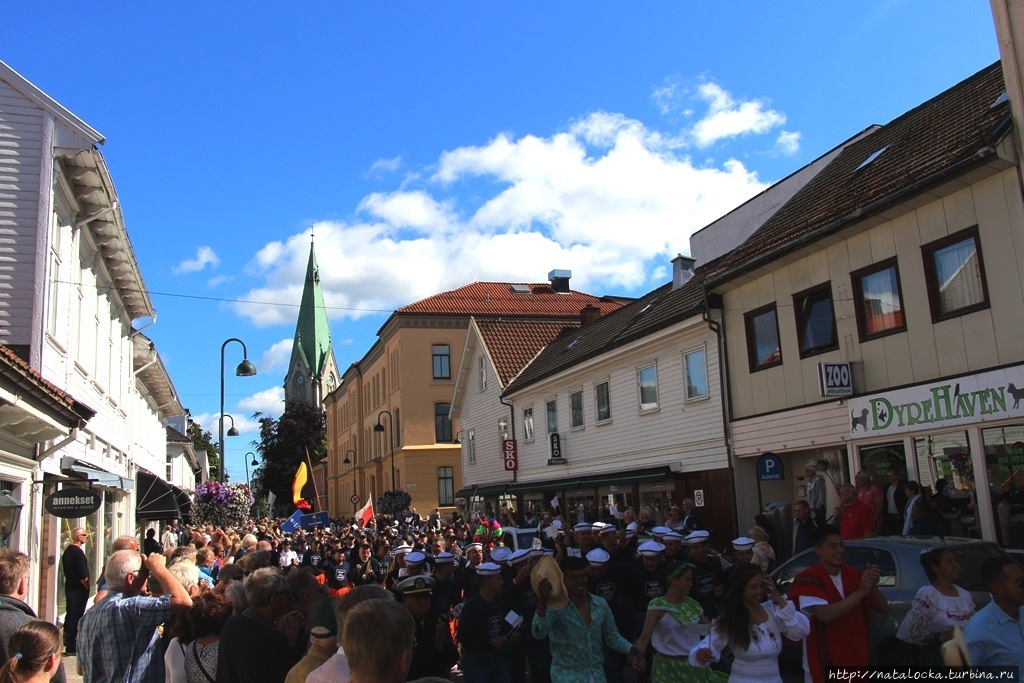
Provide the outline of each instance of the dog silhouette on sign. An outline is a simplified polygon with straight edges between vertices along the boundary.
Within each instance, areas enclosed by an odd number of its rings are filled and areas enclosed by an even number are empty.
[[[861,426],[865,432],[868,431],[868,420],[869,412],[867,408],[861,410],[860,416],[856,416],[852,410],[851,413],[851,431],[855,432],[858,426]]]

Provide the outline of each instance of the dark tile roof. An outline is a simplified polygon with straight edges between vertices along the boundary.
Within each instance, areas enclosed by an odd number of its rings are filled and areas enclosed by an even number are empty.
[[[166,437],[168,442],[173,443],[189,443],[191,442],[190,438],[180,432],[173,427],[168,425],[166,428]]]
[[[504,394],[509,394],[589,359],[612,350],[702,312],[704,304],[703,270],[699,267],[693,278],[674,292],[670,282],[621,308],[579,328],[565,331],[547,345],[541,352],[506,389]]]
[[[994,154],[993,145],[1008,128],[1010,111],[1007,105],[992,106],[1005,90],[1001,67],[997,62],[850,145],[747,240],[706,273],[710,282],[725,280],[857,220],[861,220],[946,179],[945,173],[955,173]],[[868,163],[864,163],[879,150],[884,150]]]
[[[22,388],[36,396],[64,416],[70,426],[77,427],[95,416],[95,411],[45,379],[26,362],[12,350],[6,346],[0,344],[0,375],[13,381]]]
[[[553,340],[565,329],[579,327],[579,322],[566,322],[531,320],[495,320],[480,320],[476,322],[489,354],[496,368],[500,385],[504,387],[549,343]]]
[[[605,313],[620,307],[622,301],[611,297],[598,297],[580,292],[557,293],[546,283],[475,282],[459,288],[431,296],[396,310],[395,314],[408,314],[529,317],[578,316],[581,310],[589,304],[597,305]],[[513,285],[529,289],[524,293],[513,292]]]

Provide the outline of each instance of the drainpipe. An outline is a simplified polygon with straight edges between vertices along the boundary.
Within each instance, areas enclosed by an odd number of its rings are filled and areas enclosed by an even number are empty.
[[[702,312],[702,319],[716,336],[719,356],[718,360],[720,388],[722,395],[722,406],[723,434],[733,481],[733,510],[735,522],[738,526],[739,517],[736,491],[736,463],[731,436],[731,397],[728,387],[728,379],[726,371],[726,362],[727,344],[722,326],[718,321],[711,318],[709,314],[709,291],[705,286],[704,291],[704,304]]]
[[[147,363],[133,372],[133,377],[137,377],[140,373],[149,367],[155,364],[158,360],[158,356],[155,350],[155,346],[151,344],[150,347],[151,356],[151,360]]]
[[[132,329],[129,333],[130,338],[140,333],[144,330],[153,325],[157,322],[157,314],[155,311],[150,321],[150,322],[137,329]]]
[[[78,439],[79,429],[78,427],[72,429],[69,435],[60,441],[45,450],[39,451],[35,460],[40,461],[69,444]]]

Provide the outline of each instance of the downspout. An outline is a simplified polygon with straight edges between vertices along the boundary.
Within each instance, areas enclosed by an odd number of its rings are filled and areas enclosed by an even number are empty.
[[[78,439],[79,427],[74,427],[68,436],[46,449],[38,452],[35,460],[40,461]]]
[[[137,329],[132,329],[128,336],[131,337],[140,333],[144,330],[153,325],[157,322],[157,314],[155,310],[153,315],[148,323]]]
[[[704,291],[704,304],[702,312],[702,318],[712,332],[715,333],[718,344],[719,360],[718,358],[720,390],[722,394],[722,406],[723,434],[727,452],[727,456],[733,480],[733,490],[732,503],[735,522],[738,526],[739,516],[736,483],[736,469],[735,456],[731,436],[731,397],[726,369],[726,362],[727,344],[722,326],[718,321],[711,318],[709,314],[709,291],[705,286]]]

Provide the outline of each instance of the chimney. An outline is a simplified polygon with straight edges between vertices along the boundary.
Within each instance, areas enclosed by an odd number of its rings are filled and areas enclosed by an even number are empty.
[[[592,303],[589,304],[580,311],[580,317],[581,325],[586,325],[601,317],[601,309]]]
[[[678,254],[672,259],[673,269],[673,281],[672,292],[680,288],[693,277],[694,273],[695,259]]]
[[[549,272],[548,276],[552,289],[557,293],[569,293],[569,281],[571,277],[571,270],[565,270],[557,269]]]

